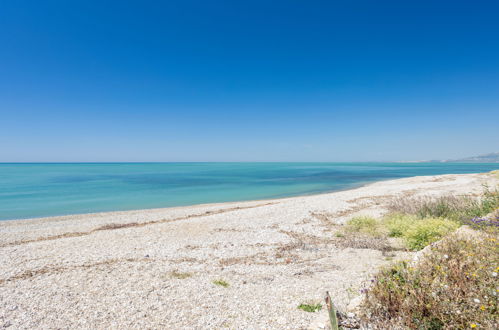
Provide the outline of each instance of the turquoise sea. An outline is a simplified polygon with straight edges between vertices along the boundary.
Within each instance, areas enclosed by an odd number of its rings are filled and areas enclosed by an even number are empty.
[[[335,191],[356,187],[375,181],[422,175],[483,172],[499,169],[499,164],[455,163],[42,163],[0,163],[0,220],[62,215],[81,213],[166,207],[206,203],[264,199]]]

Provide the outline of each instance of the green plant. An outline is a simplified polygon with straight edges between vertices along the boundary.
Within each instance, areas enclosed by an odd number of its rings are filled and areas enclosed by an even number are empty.
[[[361,307],[363,320],[374,328],[435,329],[461,329],[473,327],[484,329],[497,329],[498,306],[497,301],[498,290],[497,286],[499,246],[497,236],[481,232],[467,237],[463,235],[446,238],[429,253],[424,255],[417,264],[401,262],[384,269],[375,276],[374,283],[366,292],[365,300]]]
[[[489,187],[485,186],[484,188],[484,192],[483,197],[480,201],[481,210],[481,214],[477,214],[476,216],[482,216],[497,210],[498,208],[499,210],[499,191],[497,188],[494,190],[490,190]]]
[[[300,309],[307,312],[314,312],[318,311],[322,309],[322,305],[320,303],[314,304],[303,304],[303,303],[298,306],[298,309]]]
[[[230,285],[229,283],[224,280],[220,279],[216,280],[215,279],[212,283],[216,285],[221,286],[225,288],[229,287]]]
[[[457,229],[460,225],[455,222],[444,218],[431,218],[422,220],[416,222],[408,228],[403,237],[408,248],[414,250],[419,250],[432,243],[440,239],[449,233]]]
[[[337,313],[331,298],[329,292],[326,292],[326,295],[325,300],[331,327],[332,330],[340,330],[339,324],[337,316]]]
[[[420,220],[416,216],[412,215],[398,213],[388,214],[385,218],[384,216],[382,223],[388,230],[388,235],[391,237],[402,237],[409,229],[412,226]]]
[[[346,228],[347,231],[358,232],[374,236],[380,236],[381,234],[380,229],[380,225],[378,221],[372,217],[366,216],[358,216],[351,219],[347,221]]]

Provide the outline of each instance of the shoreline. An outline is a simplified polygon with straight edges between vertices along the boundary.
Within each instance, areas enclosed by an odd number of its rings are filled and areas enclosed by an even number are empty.
[[[33,217],[27,218],[17,218],[0,220],[0,227],[3,223],[14,222],[20,222],[43,221],[51,220],[58,221],[70,217],[93,216],[105,216],[106,214],[137,213],[135,212],[161,211],[180,208],[192,208],[203,207],[220,206],[232,204],[258,202],[278,201],[296,198],[315,196],[325,195],[358,189],[382,182],[396,181],[411,178],[420,178],[451,175],[463,175],[484,174],[478,172],[477,173],[455,174],[429,175],[423,175],[392,179],[377,180],[369,182],[360,183],[351,187],[335,190],[331,190],[320,192],[312,192],[304,194],[295,195],[273,198],[275,197],[260,199],[253,199],[233,201],[206,203],[173,206],[152,208],[143,208],[127,210],[114,210],[98,212],[74,213],[61,215]]]
[[[401,250],[386,251],[382,249],[354,244],[336,235],[342,224],[354,215],[379,216],[387,212],[386,207],[393,198],[425,195],[466,194],[481,194],[483,184],[496,185],[499,180],[490,173],[413,177],[369,183],[361,187],[338,192],[265,200],[206,204],[181,207],[97,213],[0,222],[0,322],[22,329],[37,327],[50,328],[166,328],[189,329],[214,328],[307,328],[327,321],[327,312],[307,313],[296,308],[300,303],[320,303],[326,290],[331,293],[338,310],[346,311],[366,281],[382,266],[393,260],[411,258],[412,253]],[[213,284],[221,280],[227,283],[227,288]]]
[[[84,216],[100,216],[108,214],[127,213],[131,212],[135,213],[138,212],[161,211],[179,208],[194,208],[199,207],[222,206],[226,204],[251,203],[252,202],[262,202],[277,201],[303,197],[316,196],[335,193],[345,191],[353,190],[368,186],[376,183],[395,180],[400,180],[398,179],[388,179],[384,180],[380,180],[364,183],[357,186],[343,189],[334,190],[319,192],[312,192],[304,194],[294,195],[282,197],[275,197],[260,199],[253,199],[233,201],[192,204],[164,207],[122,210],[115,210],[98,212],[78,213],[74,213],[62,215],[47,216],[43,216],[27,218],[20,218],[0,220],[0,225],[5,222],[17,222],[55,220],[64,220],[61,218]],[[426,177],[424,176],[414,176],[417,177]]]
[[[430,163],[425,165],[403,166],[397,163],[356,163],[278,163],[274,165],[263,163],[248,163],[248,165],[237,165],[198,163],[188,167],[171,166],[167,163],[154,165],[127,163],[115,166],[96,163],[94,167],[81,164],[69,164],[58,166],[50,163],[40,167],[18,168],[14,166],[2,167],[4,176],[3,197],[0,201],[4,201],[0,208],[0,221],[22,220],[99,213],[189,206],[205,204],[277,199],[322,194],[358,188],[370,183],[419,176],[487,172],[499,168],[492,164],[461,163],[445,166],[441,166]],[[185,188],[179,189],[178,184],[186,184]],[[206,181],[196,181],[199,175]]]

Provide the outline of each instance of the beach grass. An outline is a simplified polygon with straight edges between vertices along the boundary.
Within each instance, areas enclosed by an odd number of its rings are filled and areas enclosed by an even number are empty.
[[[394,213],[407,214],[414,215],[420,218],[442,217],[457,221],[462,221],[474,217],[484,216],[498,208],[499,208],[499,190],[490,188],[485,186],[482,194],[479,198],[475,198],[468,196],[457,196],[449,195],[438,197],[424,196],[412,198],[399,198],[394,200],[389,206],[389,210]]]

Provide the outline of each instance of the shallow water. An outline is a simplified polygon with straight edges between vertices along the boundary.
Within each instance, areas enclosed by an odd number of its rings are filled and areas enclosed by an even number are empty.
[[[366,183],[382,180],[423,175],[488,172],[499,168],[499,164],[429,163],[82,163],[60,164],[38,164],[32,163],[14,164],[2,163],[0,167],[0,220],[108,211],[154,208],[220,202],[274,198],[340,190],[360,186]]]

